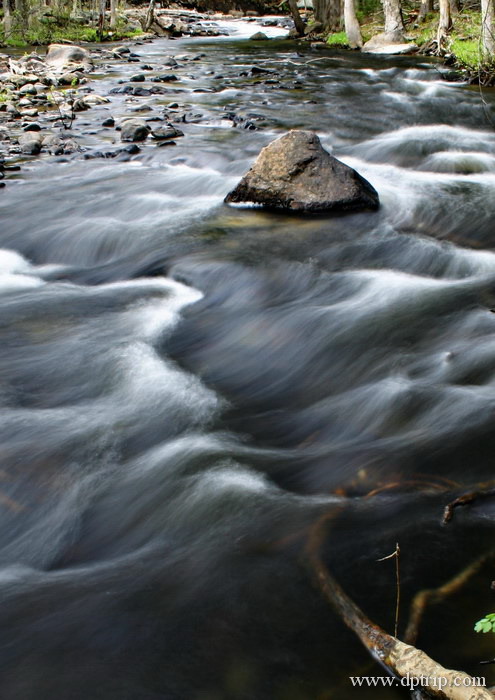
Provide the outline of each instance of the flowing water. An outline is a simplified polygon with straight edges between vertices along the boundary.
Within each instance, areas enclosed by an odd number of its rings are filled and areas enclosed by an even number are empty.
[[[188,118],[175,148],[146,144],[139,155],[125,159],[43,158],[26,165],[0,194],[0,403],[0,697],[5,700],[307,700],[409,697],[401,689],[353,689],[348,676],[382,674],[316,589],[304,553],[310,527],[328,512],[334,515],[321,556],[345,589],[375,621],[394,631],[395,563],[376,561],[401,546],[401,632],[412,595],[421,588],[440,585],[493,544],[493,506],[488,499],[458,511],[450,525],[441,526],[442,509],[455,495],[493,478],[495,403],[495,173],[494,94],[443,81],[435,63],[407,58],[378,58],[275,41],[256,43],[229,37],[209,42],[157,40],[136,50],[152,66],[177,53],[206,54],[198,61],[190,61],[169,94],[147,99],[111,94],[112,102],[79,116],[87,143],[99,149],[116,135],[98,126],[109,111],[118,118],[131,107],[150,103],[155,111],[176,100],[202,119]],[[379,212],[307,219],[226,206],[222,201],[264,145],[294,126],[316,130],[327,149],[358,170],[378,189],[382,204]],[[429,610],[418,643],[440,662],[495,680],[490,668],[477,663],[493,656],[493,640],[473,633],[473,623],[494,607],[489,566],[446,602]],[[137,70],[132,64],[119,63],[98,79],[97,90],[103,96]],[[258,130],[235,128],[225,115],[232,111],[265,127]],[[243,75],[255,64],[274,74]]]

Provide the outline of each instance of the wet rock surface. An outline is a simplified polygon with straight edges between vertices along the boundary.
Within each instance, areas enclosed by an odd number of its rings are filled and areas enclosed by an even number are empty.
[[[135,142],[146,140],[150,132],[150,128],[143,120],[137,119],[128,119],[123,122],[121,126],[121,140]]]
[[[379,204],[378,194],[370,184],[354,170],[332,156],[324,150],[317,135],[307,131],[294,130],[276,140],[263,149],[252,167],[233,191],[228,194],[225,201],[229,203],[256,203],[273,209],[289,211],[315,213],[353,211],[378,208]]]

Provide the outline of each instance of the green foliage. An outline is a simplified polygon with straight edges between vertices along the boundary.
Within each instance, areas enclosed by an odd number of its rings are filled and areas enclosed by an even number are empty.
[[[487,615],[476,623],[474,627],[474,630],[479,633],[482,632],[482,633],[495,632],[495,612]]]
[[[481,58],[479,41],[454,39],[451,43],[450,49],[455,56],[459,63],[468,68],[475,68],[480,64]]]
[[[434,16],[429,14],[427,15],[424,23],[420,25],[421,29],[415,37],[415,42],[419,46],[426,44],[436,38],[438,18]]]
[[[96,27],[90,24],[91,17],[80,19],[71,17],[67,9],[60,8],[55,12],[55,7],[52,12],[45,12],[40,15],[33,11],[28,20],[23,18],[23,13],[17,12],[12,13],[12,29],[9,35],[5,36],[0,26],[0,45],[5,45],[14,48],[24,48],[29,46],[44,45],[60,41],[86,42],[95,43],[102,41],[117,41],[127,38],[135,37],[141,34],[143,30],[129,29],[125,20],[121,20],[114,30],[106,29],[101,38]]]
[[[12,48],[24,48],[28,45],[26,41],[18,37],[11,36],[7,39],[1,41],[2,45],[5,45]]]
[[[5,39],[0,31],[0,44],[14,48],[24,48],[28,46],[38,46],[65,40],[76,42],[82,42],[97,43],[100,41],[97,29],[93,27],[83,27],[75,25],[70,25],[64,28],[59,27],[53,28],[49,31],[42,27],[40,28],[35,27],[26,31],[21,34],[16,32]],[[118,41],[127,38],[138,37],[142,32],[141,30],[135,30],[127,31],[118,29],[113,31],[104,31],[101,41]]]
[[[326,41],[327,45],[332,46],[343,46],[348,47],[348,41],[347,36],[345,32],[336,32],[338,33],[333,33],[328,36]]]
[[[381,0],[358,0],[356,8],[356,13],[358,17],[366,17],[372,14],[377,12],[381,13],[382,9]]]

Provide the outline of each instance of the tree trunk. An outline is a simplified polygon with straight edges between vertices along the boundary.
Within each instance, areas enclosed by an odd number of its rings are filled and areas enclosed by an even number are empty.
[[[439,17],[439,21],[437,33],[437,53],[442,54],[445,50],[445,45],[446,39],[451,28],[451,16],[449,0],[439,0],[439,8],[440,12]]]
[[[341,7],[340,0],[314,0],[314,13],[315,21],[321,23],[325,30],[332,31],[340,30]]]
[[[153,23],[154,19],[155,0],[150,0],[145,20],[144,26],[143,28],[145,32],[149,31]]]
[[[10,0],[3,0],[3,22],[4,34],[6,38],[11,34],[12,24],[12,20],[10,8]]]
[[[110,26],[113,30],[116,26],[117,22],[117,0],[110,0]]]
[[[393,41],[403,42],[405,30],[402,14],[400,0],[382,0],[385,18],[385,22],[384,33]]]
[[[31,21],[32,17],[27,4],[27,0],[15,0],[14,5],[15,13],[16,29],[20,29],[21,36],[25,37],[25,31],[28,30],[31,25]]]
[[[433,7],[433,0],[421,0],[420,8],[417,20],[419,24],[420,23],[425,22],[427,14],[432,13],[434,8]]]
[[[349,46],[353,49],[360,48],[363,46],[363,41],[359,23],[357,19],[355,8],[355,0],[344,0],[344,24]]]
[[[484,62],[493,60],[495,53],[494,19],[494,0],[481,0],[481,13],[482,17],[481,38],[482,54]]]
[[[106,0],[99,0],[98,13],[98,33],[100,41],[103,39],[104,24],[105,20],[105,16]]]
[[[290,12],[292,16],[297,34],[300,36],[304,35],[305,25],[300,15],[299,10],[297,4],[297,0],[290,0],[288,1]]]

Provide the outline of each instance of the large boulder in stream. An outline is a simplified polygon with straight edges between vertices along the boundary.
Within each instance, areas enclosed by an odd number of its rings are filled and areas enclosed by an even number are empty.
[[[233,191],[228,194],[225,200],[228,203],[254,203],[278,210],[310,213],[352,211],[367,209],[377,209],[379,205],[378,195],[373,186],[353,169],[336,159],[324,150],[317,135],[307,131],[293,130],[270,144],[262,150],[255,163]]]

